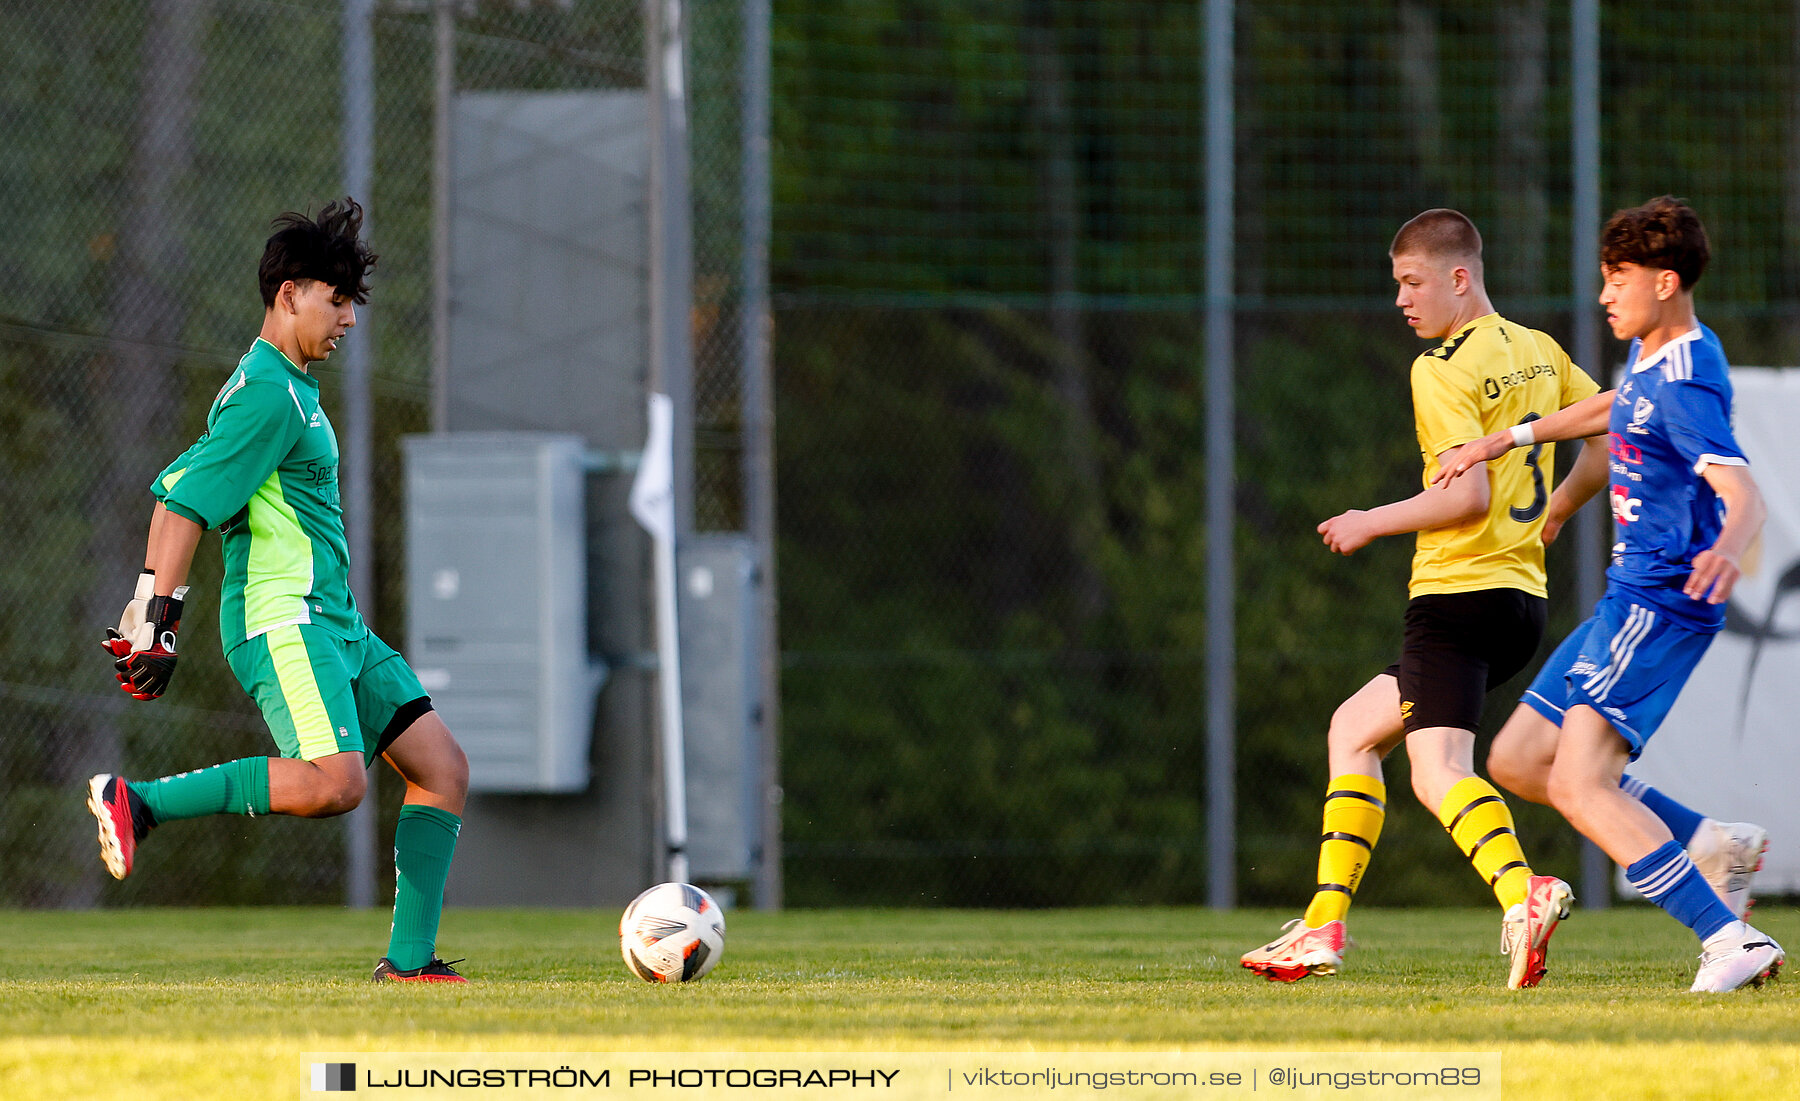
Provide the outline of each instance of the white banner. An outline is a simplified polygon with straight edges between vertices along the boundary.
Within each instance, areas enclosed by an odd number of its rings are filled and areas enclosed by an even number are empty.
[[[1630,772],[1697,811],[1717,820],[1754,822],[1769,830],[1769,850],[1754,889],[1763,894],[1800,892],[1800,800],[1794,799],[1794,778],[1800,775],[1800,643],[1800,430],[1800,370],[1734,367],[1735,430],[1769,510],[1761,542],[1744,561],[1745,572],[1729,602],[1727,623],[1683,691],[1669,717]]]

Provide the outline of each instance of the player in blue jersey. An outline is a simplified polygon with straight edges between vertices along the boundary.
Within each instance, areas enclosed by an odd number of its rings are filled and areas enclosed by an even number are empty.
[[[1693,288],[1710,258],[1704,227],[1685,202],[1666,196],[1612,215],[1601,234],[1602,304],[1615,337],[1632,341],[1627,370],[1617,389],[1470,444],[1440,475],[1445,481],[1516,446],[1609,433],[1609,486],[1616,536],[1606,592],[1591,617],[1557,648],[1492,746],[1487,764],[1494,779],[1524,798],[1548,803],[1622,866],[1635,888],[1695,932],[1704,946],[1694,992],[1726,992],[1773,977],[1786,957],[1774,940],[1744,922],[1708,882],[1670,828],[1674,812],[1634,799],[1624,768],[1641,754],[1724,621],[1725,604],[1742,572],[1739,563],[1759,533],[1767,510],[1730,425],[1732,393],[1727,362],[1718,338],[1694,315]],[[1597,481],[1566,488],[1577,502],[1598,489]]]
[[[464,982],[434,951],[445,882],[457,839],[468,781],[468,762],[405,660],[368,629],[351,595],[338,477],[338,445],[309,366],[328,357],[355,324],[354,304],[367,301],[366,276],[377,259],[360,239],[361,207],[349,201],[327,204],[316,218],[290,212],[277,218],[257,272],[265,311],[261,332],[215,397],[203,436],[157,476],[145,564],[135,596],[105,642],[121,687],[138,700],[155,700],[166,690],[177,664],[177,638],[193,555],[206,529],[221,531],[224,568],[219,621],[226,661],[262,710],[280,754],[252,757],[142,782],[102,773],[89,782],[88,807],[97,819],[102,860],[115,879],[129,875],[137,847],[153,829],[177,820],[220,814],[331,817],[355,809],[367,794],[367,766],[380,755],[405,779],[407,790],[395,833],[396,895],[389,949],[373,971],[376,981]]]

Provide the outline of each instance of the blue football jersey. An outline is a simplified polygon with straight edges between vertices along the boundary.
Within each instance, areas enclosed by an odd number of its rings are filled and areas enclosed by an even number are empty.
[[[1724,505],[1700,473],[1709,465],[1749,465],[1731,427],[1732,392],[1728,364],[1717,336],[1702,324],[1641,360],[1641,341],[1632,342],[1629,364],[1609,414],[1610,490],[1616,537],[1608,582],[1634,590],[1645,600],[1699,630],[1716,630],[1724,621],[1725,607],[1690,598],[1682,593],[1694,557],[1714,544],[1722,527]]]

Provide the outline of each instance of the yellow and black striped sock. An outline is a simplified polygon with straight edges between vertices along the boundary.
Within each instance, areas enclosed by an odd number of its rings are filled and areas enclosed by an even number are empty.
[[[1385,786],[1380,779],[1356,774],[1347,774],[1331,779],[1325,803],[1316,892],[1304,915],[1304,924],[1315,928],[1344,917],[1378,840],[1385,817]]]
[[[1490,885],[1503,910],[1525,900],[1532,871],[1525,859],[1508,805],[1493,785],[1478,777],[1466,777],[1450,789],[1438,811],[1440,819],[1461,851],[1470,859],[1476,870]]]

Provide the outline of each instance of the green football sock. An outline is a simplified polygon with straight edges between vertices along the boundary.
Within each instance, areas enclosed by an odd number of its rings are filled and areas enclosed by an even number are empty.
[[[261,816],[270,814],[269,758],[252,757],[149,781],[128,782],[129,788],[145,802],[157,823],[222,814]]]
[[[461,825],[460,817],[438,808],[408,803],[401,808],[395,836],[396,894],[388,958],[398,970],[411,970],[425,965],[434,957],[445,884]]]

